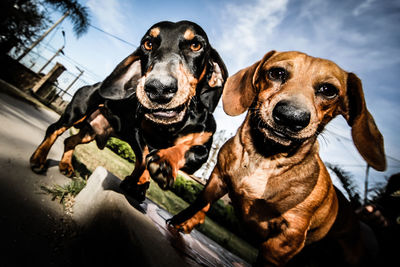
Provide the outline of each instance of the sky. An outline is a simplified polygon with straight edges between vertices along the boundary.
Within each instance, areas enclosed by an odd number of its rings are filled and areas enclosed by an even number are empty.
[[[112,71],[114,67],[136,48],[145,32],[155,23],[166,20],[173,21],[190,20],[200,25],[207,33],[211,44],[221,55],[231,75],[257,61],[270,50],[285,51],[295,50],[304,52],[312,56],[330,59],[347,71],[356,73],[362,81],[367,105],[384,137],[388,168],[386,172],[377,172],[371,169],[369,176],[371,186],[382,184],[388,176],[400,171],[400,108],[400,94],[398,79],[400,72],[400,0],[252,0],[248,1],[228,0],[139,1],[117,0],[81,0],[82,4],[88,7],[91,15],[91,24],[134,45],[129,45],[90,27],[88,33],[77,39],[72,32],[71,25],[67,20],[59,27],[66,32],[66,46],[64,51],[67,56],[85,67],[87,80],[91,82],[101,81]],[[327,128],[320,140],[320,154],[324,161],[340,165],[351,174],[362,193],[366,168],[366,164],[356,150],[351,140],[350,129],[342,117],[338,117]],[[226,130],[228,135],[233,135],[243,120],[244,116],[230,117],[223,112],[221,102],[214,113],[219,130]],[[58,34],[51,37],[50,45],[57,49],[62,43],[62,35]],[[59,56],[56,60],[64,64],[68,70],[75,71],[73,65]],[[51,15],[55,20],[63,14],[54,11]]]

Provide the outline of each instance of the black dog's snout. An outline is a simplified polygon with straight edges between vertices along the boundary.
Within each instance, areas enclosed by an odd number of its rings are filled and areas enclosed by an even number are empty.
[[[294,132],[298,132],[308,126],[310,122],[311,115],[309,111],[303,107],[295,103],[288,101],[282,100],[276,104],[273,110],[273,118],[276,124],[283,126]]]
[[[168,84],[164,84],[157,80],[153,80],[145,84],[145,88],[144,89],[149,99],[154,102],[161,104],[165,104],[171,101],[177,91],[177,84],[176,82],[172,82]]]

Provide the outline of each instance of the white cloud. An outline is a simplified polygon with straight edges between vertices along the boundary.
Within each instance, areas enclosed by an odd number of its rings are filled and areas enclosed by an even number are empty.
[[[120,1],[116,0],[106,0],[108,1],[100,0],[88,0],[87,5],[95,18],[95,22],[99,25],[94,25],[110,33],[114,34],[118,36],[123,36],[127,31],[127,23],[123,21],[127,19],[124,15],[125,14],[124,7]],[[107,37],[113,41],[115,45],[120,46],[121,42],[114,39],[115,38]]]
[[[354,9],[353,13],[355,16],[359,16],[360,15],[371,7],[372,3],[376,1],[374,0],[367,0],[365,1],[359,5],[356,9]]]
[[[271,36],[275,29],[285,16],[288,0],[258,0],[255,2],[237,5],[228,4],[223,11],[222,18],[222,22],[225,26],[223,30],[220,40],[217,40],[217,46],[221,52],[231,59],[230,65],[236,70],[240,67],[242,67],[248,63],[248,58],[257,52],[265,49],[264,45]]]
[[[388,65],[400,64],[399,45],[392,43],[396,41],[396,35],[390,34],[396,31],[393,27],[397,25],[395,17],[386,15],[390,7],[377,7],[378,3],[374,0],[356,1],[359,2],[313,0],[309,1],[269,0],[257,0],[243,4],[229,4],[221,11],[222,25],[222,34],[216,46],[227,61],[227,64],[233,72],[249,65],[260,58],[269,50],[273,49],[281,51],[288,50],[299,50],[314,56],[327,58],[336,62],[342,67],[351,71],[362,72],[373,71]]]

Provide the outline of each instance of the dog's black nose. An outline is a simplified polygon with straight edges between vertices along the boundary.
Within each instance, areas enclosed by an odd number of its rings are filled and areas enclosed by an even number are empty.
[[[308,126],[310,122],[311,115],[309,111],[303,107],[298,104],[286,100],[282,100],[276,104],[273,110],[273,118],[276,124],[283,126],[294,132],[298,132]]]
[[[177,91],[177,87],[176,83],[171,83],[167,85],[164,84],[157,80],[152,80],[154,81],[147,82],[144,89],[149,99],[154,102],[161,104],[165,104],[170,102],[174,96]]]

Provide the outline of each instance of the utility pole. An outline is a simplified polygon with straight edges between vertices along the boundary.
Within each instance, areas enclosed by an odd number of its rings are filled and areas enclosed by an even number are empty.
[[[79,78],[83,75],[84,71],[85,70],[82,70],[77,67],[76,67],[80,72],[78,76],[74,79],[68,87],[64,90],[63,91],[60,95],[60,98],[66,93]]]
[[[63,49],[65,48],[65,44],[66,42],[65,37],[65,33],[63,30],[62,33],[64,42],[62,47],[56,51],[56,53],[47,61],[45,65],[41,67],[39,71],[38,69],[38,74],[45,69],[50,62],[57,56],[58,56],[59,53],[62,53],[64,55]]]
[[[57,26],[68,16],[70,12],[68,11],[52,26],[37,40],[25,51],[17,58],[17,61],[19,61],[23,58],[35,47],[50,33],[53,29]]]
[[[63,54],[64,54],[62,50],[64,49],[64,45],[59,49],[58,49],[56,53],[48,60],[44,66],[41,66],[43,67],[39,70],[38,71],[37,73],[39,73],[44,70],[53,59],[61,52]]]
[[[368,200],[368,187],[369,187],[368,183],[369,173],[370,166],[371,165],[367,164],[366,173],[365,181],[364,196],[364,205],[366,205]]]

